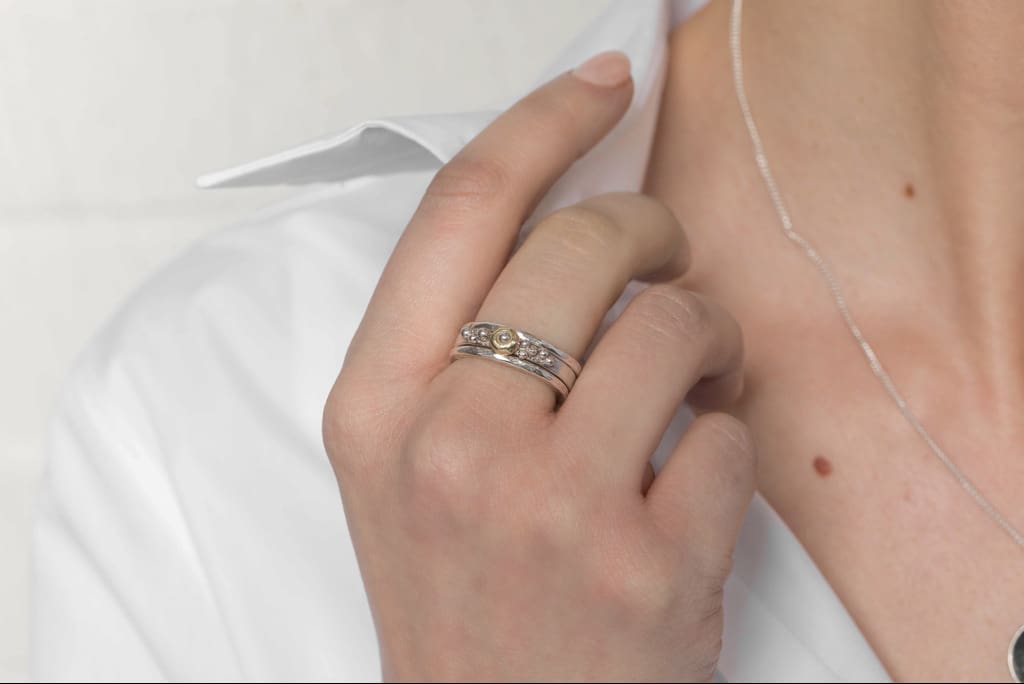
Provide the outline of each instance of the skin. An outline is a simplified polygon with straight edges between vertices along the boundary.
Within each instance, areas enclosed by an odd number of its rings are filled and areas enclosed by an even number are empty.
[[[970,500],[915,435],[868,370],[815,270],[782,235],[756,168],[732,90],[727,47],[728,2],[716,0],[672,36],[668,77],[644,195],[606,195],[550,216],[511,257],[517,230],[543,192],[623,114],[632,90],[621,64],[562,76],[517,104],[439,173],[389,262],[325,409],[324,433],[374,615],[385,678],[444,680],[698,680],[710,678],[720,649],[722,583],[754,480],[808,550],[897,680],[1005,680],[1006,642],[1024,618],[1024,555]],[[1024,527],[1013,505],[1024,471],[1016,452],[1024,441],[1024,310],[1019,305],[1024,217],[1024,89],[1019,88],[1024,4],[1008,2],[791,2],[747,3],[744,45],[748,91],[771,161],[796,224],[830,259],[862,327],[918,416],[996,505]],[[556,411],[550,388],[479,358],[447,362],[454,334],[468,320],[498,320],[536,333],[580,357],[605,310],[631,275],[658,281],[632,304],[594,350],[569,400]],[[688,393],[702,413],[652,484],[645,465],[673,411]]]
[[[630,102],[632,86],[625,57],[612,54],[551,82],[510,109],[438,173],[385,269],[324,411],[324,438],[338,481],[379,638],[383,671],[387,680],[535,681],[568,680],[708,680],[713,674],[722,634],[721,598],[735,540],[754,487],[754,449],[746,428],[725,413],[706,413],[694,423],[653,485],[645,481],[648,459],[689,388],[703,378],[700,395],[708,405],[732,403],[741,391],[742,348],[738,326],[725,310],[675,283],[689,264],[689,250],[678,222],[663,204],[642,195],[614,194],[590,199],[544,219],[509,262],[518,229],[551,183],[615,124]],[[646,275],[661,281],[637,297],[594,349],[572,392],[556,413],[553,390],[535,379],[482,359],[447,360],[454,336],[466,321],[491,319],[535,331],[575,356],[583,355],[609,306],[632,277]]]
[[[1024,244],[1024,92],[1018,81],[1024,65],[1024,4],[1009,2],[747,2],[743,18],[747,89],[776,176],[796,226],[830,259],[856,317],[917,416],[994,504],[1021,529],[1024,522],[1015,503],[1024,469],[1019,453],[1024,439],[1024,311],[1019,304]],[[669,75],[646,190],[669,205],[687,229],[694,257],[684,283],[721,303],[739,319],[746,342],[746,392],[732,412],[750,425],[759,453],[758,486],[810,552],[895,679],[1005,681],[1007,641],[1024,620],[1024,554],[970,499],[914,433],[874,378],[841,321],[822,281],[802,252],[785,239],[757,171],[732,87],[727,40],[730,2],[715,2],[673,35]],[[832,467],[827,477],[821,477],[819,455]]]

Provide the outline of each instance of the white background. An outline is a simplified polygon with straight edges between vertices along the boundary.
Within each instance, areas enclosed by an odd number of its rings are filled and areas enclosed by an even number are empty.
[[[255,158],[377,115],[487,108],[526,87],[561,47],[605,7],[603,0],[0,0],[0,682],[25,678],[29,604],[29,525],[46,419],[58,384],[78,351],[130,290],[178,251],[210,231],[286,194],[287,190],[198,192],[190,184],[199,173]]]

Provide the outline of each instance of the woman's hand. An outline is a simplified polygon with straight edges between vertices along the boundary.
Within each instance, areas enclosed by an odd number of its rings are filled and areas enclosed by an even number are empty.
[[[703,680],[713,676],[722,636],[722,592],[737,535],[754,487],[754,450],[745,426],[723,413],[704,413],[694,422],[653,484],[646,475],[650,456],[686,395],[717,407],[734,400],[741,388],[741,340],[737,323],[716,305],[672,282],[688,265],[685,235],[668,209],[648,197],[626,193],[598,196],[548,216],[509,260],[520,226],[552,183],[610,130],[628,106],[633,91],[625,57],[608,53],[530,94],[493,123],[437,174],[386,268],[326,407],[324,431],[375,620],[385,678],[431,680]],[[492,320],[534,333],[580,358],[609,308],[634,276],[661,281],[641,292],[596,345],[567,400],[556,410],[553,390],[542,382],[483,359],[448,360],[455,337],[468,320]]]

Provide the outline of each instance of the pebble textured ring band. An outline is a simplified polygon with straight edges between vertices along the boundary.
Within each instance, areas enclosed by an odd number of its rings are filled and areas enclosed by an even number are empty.
[[[463,326],[452,353],[452,359],[473,356],[490,359],[543,380],[549,384],[563,401],[572,388],[581,369],[579,362],[568,354],[535,336],[500,324],[487,322],[472,322]]]

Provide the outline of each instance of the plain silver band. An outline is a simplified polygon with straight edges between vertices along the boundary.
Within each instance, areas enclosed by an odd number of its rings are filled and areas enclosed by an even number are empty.
[[[565,400],[571,388],[558,377],[545,369],[529,361],[524,360],[512,355],[498,353],[488,347],[468,344],[462,344],[454,349],[451,354],[451,360],[469,357],[476,357],[488,359],[504,364],[509,367],[542,380],[555,390],[560,402]]]
[[[455,346],[467,346],[486,350],[499,356],[508,356],[516,359],[516,361],[536,366],[542,370],[558,378],[565,386],[567,390],[571,390],[577,379],[577,373],[572,370],[561,358],[551,355],[549,358],[550,363],[547,365],[542,365],[528,358],[521,357],[516,354],[504,355],[495,351],[491,346],[472,343],[462,340]]]
[[[573,357],[567,353],[542,339],[532,334],[518,329],[510,328],[518,335],[521,344],[533,344],[545,350],[559,361],[577,376],[581,373],[581,364]],[[498,329],[510,327],[499,323],[481,321],[475,321],[464,324],[463,329],[487,328],[491,332]],[[472,344],[463,339],[460,333],[456,345]]]

